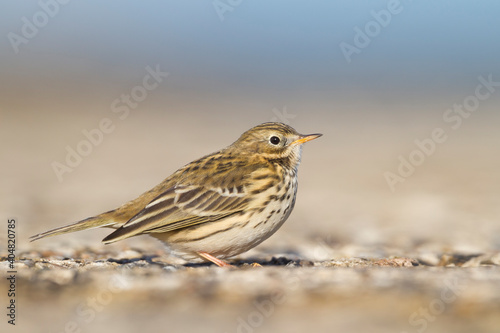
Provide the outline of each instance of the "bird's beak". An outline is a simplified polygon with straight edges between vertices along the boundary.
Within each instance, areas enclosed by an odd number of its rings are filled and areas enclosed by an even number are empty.
[[[318,138],[322,136],[322,134],[311,134],[309,135],[300,135],[302,136],[298,139],[292,142],[291,145],[299,145],[307,142]]]

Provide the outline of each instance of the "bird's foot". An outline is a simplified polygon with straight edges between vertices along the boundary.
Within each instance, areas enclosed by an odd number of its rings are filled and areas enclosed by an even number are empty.
[[[213,256],[206,252],[200,251],[198,251],[197,254],[204,259],[213,263],[220,267],[234,268],[235,266],[232,265],[224,261]]]

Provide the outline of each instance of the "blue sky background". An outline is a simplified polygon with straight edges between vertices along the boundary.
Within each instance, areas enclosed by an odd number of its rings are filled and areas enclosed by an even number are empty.
[[[172,74],[171,88],[200,93],[250,95],[255,98],[274,96],[294,96],[298,93],[317,93],[326,96],[362,93],[405,98],[417,97],[436,98],[449,93],[458,95],[468,93],[474,86],[478,76],[490,73],[500,76],[500,19],[500,3],[496,1],[401,1],[401,9],[360,54],[353,55],[351,64],[346,61],[339,46],[341,42],[353,44],[355,26],[362,29],[372,20],[371,11],[379,11],[387,8],[388,1],[243,1],[225,14],[222,22],[211,1],[72,1],[60,7],[58,12],[39,33],[15,54],[7,36],[10,31],[21,35],[22,17],[32,18],[41,8],[37,1],[11,1],[3,3],[0,15],[0,47],[2,84],[13,97],[40,86],[40,79],[47,84],[60,85],[69,89],[75,80],[75,93],[83,93],[95,83],[114,86],[131,84],[147,65],[160,64]]]

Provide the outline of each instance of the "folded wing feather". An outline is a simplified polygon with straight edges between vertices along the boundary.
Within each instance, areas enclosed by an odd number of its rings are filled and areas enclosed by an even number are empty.
[[[142,210],[121,227],[103,239],[103,243],[110,243],[139,234],[167,232],[181,229],[204,223],[217,221],[242,211],[245,209],[248,203],[243,189],[238,190],[234,188],[229,189],[211,188],[207,188],[203,186],[186,186],[178,185],[169,189],[154,199]]]

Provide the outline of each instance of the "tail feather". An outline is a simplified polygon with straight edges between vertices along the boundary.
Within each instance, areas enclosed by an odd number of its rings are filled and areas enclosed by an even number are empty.
[[[35,241],[42,238],[73,232],[90,229],[104,227],[112,227],[116,224],[115,228],[120,226],[120,224],[115,222],[110,216],[112,212],[108,212],[94,217],[90,217],[72,224],[46,231],[30,237],[30,242]]]

